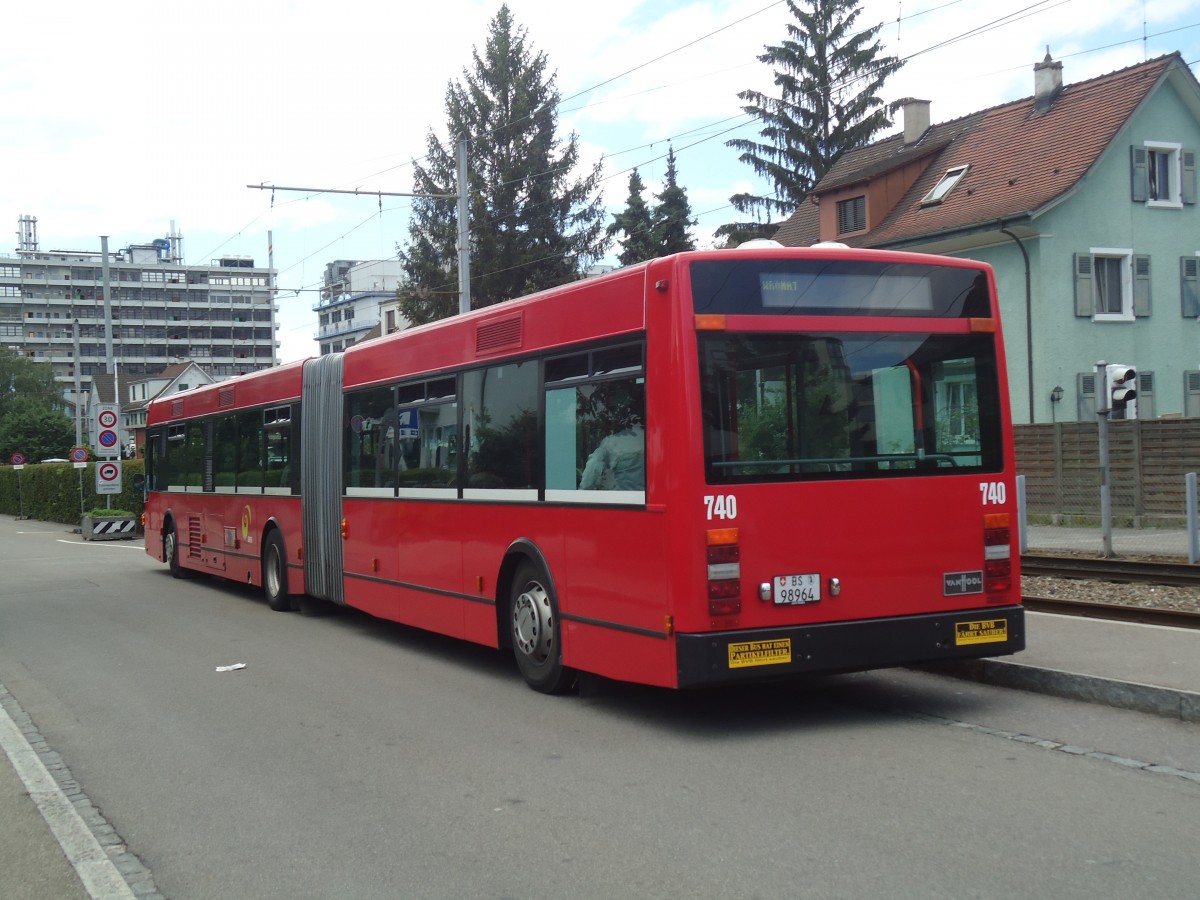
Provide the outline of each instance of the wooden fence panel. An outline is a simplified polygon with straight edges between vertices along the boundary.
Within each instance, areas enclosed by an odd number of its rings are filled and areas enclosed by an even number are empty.
[[[1188,472],[1200,472],[1200,419],[1178,419],[1143,421],[1114,421],[1109,423],[1110,482],[1113,518],[1127,520],[1124,524],[1145,526],[1178,527],[1185,522],[1185,477]],[[1017,473],[1026,476],[1026,507],[1029,514],[1049,517],[1095,516],[1099,514],[1099,476],[1098,427],[1088,422],[1014,426]]]

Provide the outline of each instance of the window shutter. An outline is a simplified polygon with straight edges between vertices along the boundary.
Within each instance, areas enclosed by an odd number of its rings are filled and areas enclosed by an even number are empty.
[[[1096,413],[1095,390],[1095,375],[1092,371],[1084,373],[1077,373],[1077,421],[1093,421]]]
[[[1150,316],[1151,309],[1150,256],[1146,254],[1134,254],[1133,259],[1134,276],[1133,307],[1135,316]]]
[[[1196,153],[1194,149],[1184,148],[1181,152],[1181,199],[1184,204],[1195,204],[1197,200]]]
[[[1200,257],[1192,256],[1185,256],[1180,258],[1181,268],[1181,316],[1188,318],[1195,318],[1200,317]]]
[[[1148,151],[1143,147],[1132,146],[1131,151],[1131,161],[1132,201],[1137,202],[1145,202],[1148,198],[1149,191],[1147,162]]]
[[[1155,399],[1155,374],[1151,371],[1139,371],[1137,377],[1136,397],[1134,402],[1136,417],[1143,420],[1150,420],[1156,418]]]
[[[1184,374],[1185,401],[1184,414],[1189,417],[1200,417],[1200,370],[1186,370]]]
[[[1090,254],[1073,254],[1074,276],[1075,316],[1091,317],[1094,310],[1092,264],[1092,258]]]

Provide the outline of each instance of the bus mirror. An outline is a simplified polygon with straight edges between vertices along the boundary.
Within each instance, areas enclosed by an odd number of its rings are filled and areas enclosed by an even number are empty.
[[[138,473],[133,476],[132,481],[132,486],[135,491],[140,492],[144,491],[146,479],[144,474]]]

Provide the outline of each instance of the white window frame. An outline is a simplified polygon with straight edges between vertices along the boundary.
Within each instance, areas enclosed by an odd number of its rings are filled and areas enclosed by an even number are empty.
[[[1132,249],[1122,248],[1090,248],[1089,252],[1093,258],[1093,322],[1134,322],[1133,297],[1133,288]],[[1100,258],[1117,258],[1121,260],[1121,313],[1099,312],[1098,294],[1100,287],[1100,279],[1095,261]]]
[[[1145,141],[1144,145],[1147,151],[1146,167],[1147,173],[1147,207],[1180,209],[1183,207],[1181,190],[1182,184],[1181,153],[1182,147],[1180,143]],[[1153,154],[1168,154],[1168,172],[1169,182],[1167,199],[1155,199],[1150,196],[1151,172],[1153,168]]]

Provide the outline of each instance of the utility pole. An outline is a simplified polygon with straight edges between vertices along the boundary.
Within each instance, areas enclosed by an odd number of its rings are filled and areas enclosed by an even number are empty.
[[[75,447],[83,446],[82,435],[82,411],[80,407],[81,384],[80,333],[79,318],[75,318],[73,324],[73,355],[75,423]]]
[[[457,173],[458,193],[457,197],[459,286],[460,292],[459,313],[464,314],[471,310],[469,259],[469,198],[467,180],[467,139],[465,134],[459,134],[457,144]]]

